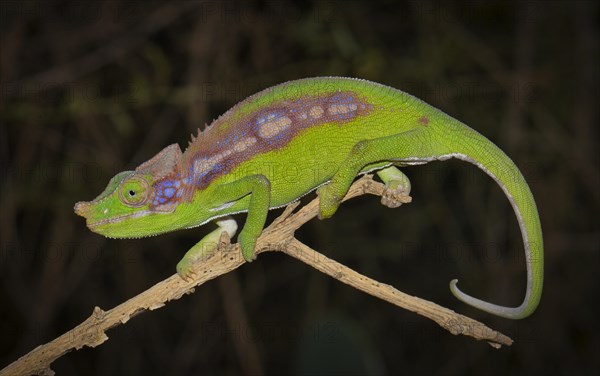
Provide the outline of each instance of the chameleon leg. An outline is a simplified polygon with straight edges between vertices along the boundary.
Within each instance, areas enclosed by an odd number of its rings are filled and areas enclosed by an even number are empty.
[[[246,221],[243,228],[238,237],[244,259],[248,262],[253,261],[256,257],[254,253],[255,244],[258,237],[263,230],[270,204],[271,187],[270,182],[264,175],[251,175],[230,183],[228,183],[216,188],[214,197],[217,202],[225,203],[241,199],[243,197],[249,195],[250,199],[248,206],[248,213]]]
[[[237,224],[235,220],[229,217],[226,217],[215,221],[218,227],[217,229],[208,234],[189,250],[179,262],[176,267],[177,272],[184,280],[191,276],[192,265],[197,262],[205,259],[213,253],[219,242],[222,232],[226,232],[231,239],[234,236],[237,230]]]
[[[407,161],[416,162],[420,160],[426,161],[438,155],[443,155],[442,151],[438,144],[431,141],[429,136],[425,129],[416,129],[406,132],[381,138],[361,141],[356,144],[329,183],[318,189],[318,193],[320,200],[320,207],[319,218],[329,218],[336,212],[341,200],[347,192],[354,179],[364,166],[383,161]],[[389,171],[383,174],[387,179],[391,173]],[[434,151],[436,145],[440,150]]]
[[[377,174],[385,184],[387,189],[386,194],[383,195],[381,199],[381,203],[386,206],[392,208],[399,207],[402,203],[392,198],[395,193],[401,193],[407,195],[411,192],[411,184],[409,178],[395,166],[391,166],[378,171]]]

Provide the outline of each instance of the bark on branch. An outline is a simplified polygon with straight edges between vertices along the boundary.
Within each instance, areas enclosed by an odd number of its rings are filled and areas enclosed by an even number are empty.
[[[109,339],[105,333],[109,329],[125,323],[131,318],[141,312],[160,308],[168,302],[193,292],[195,288],[210,280],[232,271],[245,263],[238,245],[231,245],[224,235],[216,252],[205,260],[197,264],[195,277],[185,282],[176,274],[157,284],[142,293],[107,311],[96,307],[91,316],[70,331],[46,344],[39,346],[0,371],[0,376],[6,375],[53,374],[50,368],[51,363],[73,349],[79,349],[84,346],[95,347]],[[365,276],[321,254],[295,239],[294,232],[308,221],[317,216],[319,200],[315,199],[295,213],[298,203],[291,204],[285,210],[272,224],[263,231],[257,242],[257,253],[276,251],[282,252],[346,284],[371,295],[430,319],[454,335],[462,334],[478,340],[486,340],[492,347],[499,348],[503,345],[510,346],[513,341],[505,335],[488,327],[482,323],[426,300],[405,294],[391,286]],[[390,195],[383,184],[374,181],[370,175],[365,175],[353,184],[343,201],[364,194],[373,194],[406,203],[411,201],[409,196]]]

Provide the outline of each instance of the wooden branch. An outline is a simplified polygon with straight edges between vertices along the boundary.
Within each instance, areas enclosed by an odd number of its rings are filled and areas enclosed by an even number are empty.
[[[222,235],[221,242],[213,255],[197,264],[194,277],[185,282],[176,274],[157,284],[145,291],[108,311],[95,307],[93,314],[79,325],[49,343],[39,346],[0,371],[0,376],[9,375],[53,374],[50,368],[52,362],[73,349],[79,349],[84,346],[95,347],[109,339],[105,333],[109,329],[125,323],[131,318],[141,312],[160,308],[170,301],[194,292],[194,288],[210,280],[236,269],[245,263],[238,245],[231,245],[226,237]],[[296,213],[297,202],[288,206],[280,217],[264,230],[257,242],[257,254],[270,251],[280,251],[352,287],[433,320],[454,335],[462,334],[480,340],[486,340],[492,347],[499,348],[503,345],[511,346],[513,340],[503,334],[491,329],[477,321],[431,302],[404,293],[389,285],[381,283],[363,275],[321,254],[295,239],[294,232],[305,223],[318,215],[319,200],[315,199]],[[412,201],[409,196],[391,194],[383,184],[374,181],[370,175],[365,175],[352,185],[344,200],[365,194],[377,195],[403,203]]]

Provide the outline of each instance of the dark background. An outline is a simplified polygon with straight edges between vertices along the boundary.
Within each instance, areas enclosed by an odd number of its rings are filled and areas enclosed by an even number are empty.
[[[515,345],[499,350],[465,337],[455,337],[429,321],[346,286],[282,254],[269,253],[155,312],[144,313],[107,333],[110,338],[103,346],[68,353],[52,365],[59,375],[168,374],[441,374],[445,375],[596,374],[599,368],[599,224],[600,189],[598,145],[599,50],[598,3],[593,1],[474,1],[462,2],[330,1],[318,2],[258,1],[243,5],[228,1],[2,1],[0,10],[0,161],[0,367],[80,324],[96,306],[109,309],[173,274],[177,262],[210,226],[139,240],[110,240],[90,232],[72,210],[74,202],[95,198],[115,173],[133,168],[173,142],[185,147],[191,133],[255,91],[292,79],[326,75],[362,77],[410,92],[480,131],[507,152],[523,171],[538,203],[546,246],[545,291],[536,314],[520,322],[497,318],[459,303],[448,291],[448,281],[459,276],[465,292],[499,304],[518,305],[524,295],[525,275],[521,238],[512,209],[498,186],[475,166],[454,160],[404,169],[413,183],[413,203],[394,210],[382,207],[376,198],[364,196],[344,205],[332,220],[309,222],[298,235],[307,244],[367,275],[405,291],[470,315],[513,337]]]

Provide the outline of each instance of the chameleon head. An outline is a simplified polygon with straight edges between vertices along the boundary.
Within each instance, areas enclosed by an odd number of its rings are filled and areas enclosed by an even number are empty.
[[[139,166],[135,171],[125,171],[116,175],[111,179],[103,192],[92,201],[76,203],[74,207],[75,213],[85,218],[90,230],[108,237],[119,238],[127,238],[154,235],[178,228],[178,224],[170,216],[166,215],[175,211],[179,197],[176,193],[172,177],[178,175],[181,161],[181,152],[178,145],[174,144],[166,148],[153,158]],[[168,189],[164,187],[167,183],[171,184]]]
[[[154,195],[154,189],[152,185],[152,177],[131,171],[126,171],[118,174],[111,179],[108,185],[100,195],[92,201],[76,203],[74,209],[76,214],[86,218],[87,226],[93,231],[106,236],[120,238],[145,236],[156,233],[151,222],[152,214],[163,214],[167,211],[162,208],[152,208],[150,204]]]

